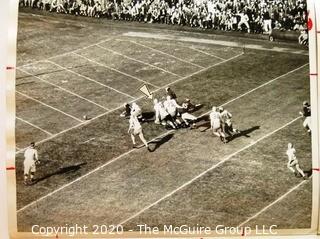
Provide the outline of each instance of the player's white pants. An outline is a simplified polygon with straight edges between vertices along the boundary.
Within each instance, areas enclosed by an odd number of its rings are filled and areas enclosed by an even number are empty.
[[[194,121],[198,118],[189,113],[183,113],[181,116],[182,119],[187,123],[189,123],[186,121]]]
[[[34,160],[30,159],[25,159],[24,162],[24,173],[25,175],[29,175],[29,173],[34,173],[36,172],[36,168]]]
[[[305,175],[303,171],[300,167],[297,161],[295,162],[290,164],[290,162],[288,162],[287,166],[289,170],[293,172],[294,173],[295,173],[295,169],[303,176],[301,177],[305,177]]]
[[[272,21],[271,19],[268,20],[264,20],[264,31],[268,33],[271,32],[272,28],[272,23],[271,25]]]
[[[307,128],[308,127],[311,131],[311,116],[307,116],[309,117],[306,117],[303,123],[303,127]]]
[[[246,27],[248,32],[250,33],[250,27],[247,21],[240,21],[238,25],[238,29],[241,29],[241,26],[244,24]]]

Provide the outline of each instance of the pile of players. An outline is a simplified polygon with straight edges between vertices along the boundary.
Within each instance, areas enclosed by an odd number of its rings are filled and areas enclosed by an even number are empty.
[[[197,128],[196,123],[203,117],[197,117],[192,114],[202,106],[201,104],[192,104],[190,99],[185,99],[180,106],[177,102],[177,97],[174,91],[169,86],[166,90],[166,96],[163,100],[153,99],[154,112],[155,116],[154,123],[165,126],[166,128],[175,130],[181,128],[188,128],[193,129]],[[232,138],[236,134],[240,134],[241,132],[233,127],[231,119],[232,118],[232,114],[222,107],[213,107],[209,117],[210,119],[210,125],[213,135],[218,136],[223,143],[227,143],[228,139]],[[125,104],[125,111],[119,116],[129,118],[129,127],[128,132],[131,136],[133,147],[136,147],[135,135],[138,135],[141,140],[150,152],[147,141],[146,141],[142,131],[141,122],[147,121],[143,116],[141,108],[135,102],[131,104]]]

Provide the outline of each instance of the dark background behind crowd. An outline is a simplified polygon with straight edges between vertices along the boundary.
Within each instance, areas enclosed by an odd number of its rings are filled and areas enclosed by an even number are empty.
[[[186,25],[206,29],[216,29],[226,31],[245,31],[249,33],[270,33],[272,29],[277,29],[285,31],[298,31],[302,33],[306,30],[307,13],[306,4],[306,0],[20,0],[20,6],[38,8],[46,11],[86,16],[91,17],[106,17],[115,20],[137,21],[141,22]]]

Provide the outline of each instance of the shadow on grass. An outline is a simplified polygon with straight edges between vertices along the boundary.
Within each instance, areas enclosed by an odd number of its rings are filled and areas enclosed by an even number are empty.
[[[237,138],[242,137],[243,137],[243,136],[248,138],[251,137],[249,134],[255,131],[260,129],[260,126],[255,126],[248,129],[239,131],[241,132],[229,137],[228,140],[229,142]]]
[[[150,147],[151,152],[153,152],[157,149],[162,145],[172,139],[174,135],[174,133],[169,133],[171,134],[166,135],[163,137],[159,139],[154,140],[148,144],[151,145],[155,145],[154,148],[152,148]]]
[[[53,172],[42,177],[35,180],[35,184],[36,183],[46,180],[44,179],[47,179],[55,175],[58,175],[65,174],[77,171],[81,168],[81,166],[88,164],[86,163],[79,163],[81,164],[74,165],[63,167],[54,172]]]

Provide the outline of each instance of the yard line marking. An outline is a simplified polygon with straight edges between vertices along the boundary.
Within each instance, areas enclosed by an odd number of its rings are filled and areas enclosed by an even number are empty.
[[[202,68],[203,70],[204,67],[194,63],[190,62],[174,56],[165,52],[159,50],[145,45],[134,41],[129,40],[131,41],[128,42],[131,42],[137,45],[139,45],[145,48],[155,51],[168,56],[175,59],[186,63],[189,64],[193,65],[199,68]]]
[[[134,151],[139,150],[134,148],[120,155],[104,164],[87,173],[76,179],[75,180],[68,183],[55,190],[48,194],[43,196],[36,200],[26,205],[18,210],[17,209],[17,213],[18,213],[35,204],[40,201],[41,201],[50,196],[58,192],[80,180],[103,168],[110,164],[127,155]],[[157,139],[165,136],[171,133],[172,132],[168,131],[167,132],[148,141],[148,143],[152,143],[151,142],[156,140]]]
[[[267,85],[277,80],[290,74],[303,68],[308,65],[310,64],[308,63],[307,63],[303,65],[286,73],[271,80],[251,90],[231,100],[227,102],[220,106],[223,106],[232,102],[248,94],[252,93],[252,92],[257,90],[258,89]]]
[[[100,48],[111,52],[115,54],[119,55],[123,57],[131,60],[134,61],[138,62],[142,64],[147,65],[153,68],[155,68],[162,71],[175,76],[180,77],[181,77],[181,76],[175,73],[169,71],[157,66],[151,64],[146,62],[142,61],[139,60],[125,55],[116,51],[103,47],[97,44],[96,46]]]
[[[230,58],[223,61],[217,63],[213,65],[207,67],[195,72],[188,75],[184,77],[178,79],[169,83],[164,86],[161,87],[164,88],[165,88],[171,85],[186,79],[198,74],[206,71],[209,70],[209,69],[219,65],[227,62],[237,58],[243,55],[244,55],[244,53],[240,53],[240,54],[234,56]],[[152,93],[154,93],[153,91]]]
[[[117,110],[123,107],[122,105],[109,111],[101,114],[89,120],[83,122],[68,129],[62,131],[52,136],[37,142],[37,144],[43,143],[58,136],[76,128],[83,126],[83,125],[88,124],[92,121],[104,116]],[[222,62],[220,62],[214,65],[198,71],[198,72],[193,73],[188,76],[179,79],[168,84],[162,88],[158,88],[158,89],[152,92],[153,93],[154,93],[162,89],[178,82],[182,80],[186,79],[202,72],[216,66],[226,62],[234,59],[244,54],[245,53],[240,53],[242,54],[237,55],[226,60]],[[232,103],[231,102],[244,96],[249,93],[245,93],[228,102],[220,106],[223,106],[228,103]],[[130,102],[128,102],[129,104],[144,98],[144,96],[142,96]],[[26,148],[23,149],[18,151],[17,150],[16,154],[23,152]],[[257,89],[253,89],[249,91],[250,93]],[[291,71],[290,72],[291,73],[298,69],[293,70]],[[289,74],[289,72],[285,74],[283,76]],[[272,80],[268,83],[270,83],[274,80]],[[266,83],[262,85],[265,85],[269,82]],[[281,76],[277,78],[279,79]]]
[[[309,181],[310,180],[304,180],[292,188],[287,192],[281,196],[273,202],[268,205],[262,209],[254,215],[249,218],[240,224],[239,223],[238,227],[242,227],[245,224],[253,219],[258,216],[265,211],[280,201],[290,194],[292,192],[296,190],[302,185]],[[309,178],[309,179],[312,178],[312,174]]]
[[[196,48],[192,46],[193,47],[187,47],[193,50],[197,51],[206,55],[211,56],[218,59],[223,60],[223,61],[226,60],[226,59],[212,54],[201,50]]]
[[[43,102],[36,99],[16,90],[17,93],[27,98],[32,100],[45,106],[52,109],[65,115],[79,122],[83,122],[83,121],[69,114],[58,109]],[[24,150],[23,148],[22,150]],[[20,152],[19,150],[18,152]]]
[[[122,225],[134,218],[138,216],[150,208],[161,202],[174,194],[192,183],[209,172],[218,167],[222,164],[229,160],[236,155],[249,148],[256,144],[275,133],[293,123],[302,117],[300,116],[296,118],[285,124],[279,128],[265,135],[257,140],[253,142],[252,142],[239,150],[233,153],[226,157],[218,163],[212,166],[206,170],[199,174],[197,176],[190,180],[185,183],[171,192],[167,194],[153,203],[145,207],[141,210],[128,218],[117,224],[115,225]]]
[[[109,109],[90,100],[75,93],[66,89],[55,84],[41,78],[28,72],[24,70],[19,69],[20,71],[25,72],[25,73],[38,79],[41,81],[51,85],[60,89],[68,93],[84,100],[101,108],[105,110],[109,110]]]
[[[93,138],[89,138],[91,139],[85,141],[79,144],[85,144],[95,139],[94,136]]]
[[[117,92],[130,98],[134,99],[134,97],[130,95],[120,91],[114,88],[99,82],[95,80],[83,75],[72,70],[71,69],[73,68],[68,68],[61,66],[61,65],[49,60],[46,60],[46,62],[48,62],[57,66],[69,72],[77,75],[88,80],[93,82],[102,86],[110,89]]]
[[[16,119],[17,119],[33,127],[38,129],[43,132],[51,136],[52,135],[54,135],[46,130],[42,129],[42,128],[27,121],[17,116],[16,115]]]
[[[91,62],[99,65],[108,69],[119,73],[126,76],[134,79],[144,83],[147,84],[151,85],[159,90],[160,86],[155,85],[149,82],[143,80],[134,76],[128,74],[118,70],[112,67],[106,65],[97,61],[81,55],[77,53],[71,53],[77,55],[78,57],[82,57],[82,58],[87,60]]]
[[[81,121],[83,122],[79,124],[69,128],[49,137],[38,142],[36,143],[38,144],[43,143],[69,131],[77,128],[90,123],[92,121],[102,117],[106,115],[122,108],[123,108],[123,105],[120,105],[120,106],[96,116],[96,117],[86,121]],[[237,55],[226,60],[213,65],[206,68],[193,73],[185,77],[176,80],[160,88],[158,87],[155,91],[151,92],[154,93],[171,85],[188,78],[200,73],[211,68],[216,66],[234,59],[244,54],[242,53],[238,55]],[[129,102],[128,101],[129,104],[139,100],[145,97],[146,96],[141,96],[136,99]],[[16,154],[23,152],[26,148],[25,148],[16,152]],[[88,58],[84,57],[90,61],[95,62],[95,61]],[[101,63],[97,62],[95,63],[99,64]],[[77,55],[79,54],[75,53],[73,53]],[[78,56],[82,57],[81,55]],[[148,84],[150,83],[145,82]]]
[[[49,196],[50,196],[66,187],[67,187],[76,182],[80,180],[80,178],[77,178],[77,179],[67,184],[44,196],[34,201],[29,204],[18,210],[16,211],[19,212],[24,210],[28,207],[44,199]],[[81,179],[93,173],[115,161],[132,152],[135,149],[131,149],[133,150],[128,151],[106,163],[105,165],[100,166],[92,171],[89,172],[81,177]],[[46,141],[57,136],[66,132],[72,129],[77,128],[80,126],[84,125],[84,123],[81,123],[69,129],[63,131],[47,139],[41,141],[36,144],[38,144]],[[262,87],[259,86],[235,98],[236,99],[238,99],[248,94],[248,92],[252,92]],[[151,142],[160,137],[163,137],[175,131],[176,130],[171,130],[155,138],[148,142]],[[274,78],[278,79],[288,74],[293,72],[298,69],[306,65],[302,66],[297,68],[296,69],[284,74],[281,76]],[[93,120],[103,116],[104,115],[108,114],[108,112],[91,119]],[[227,102],[221,105],[221,106],[225,105],[234,101],[235,100],[231,100]],[[268,82],[262,85],[264,85],[264,86],[274,81],[274,79]],[[209,111],[198,117],[201,117],[207,114],[212,111]],[[293,121],[295,121],[300,118],[302,117],[300,116]],[[111,112],[116,110],[116,109],[109,111]],[[253,146],[250,143],[249,147]],[[22,152],[22,150],[17,152],[18,153]],[[121,108],[121,106],[117,108]],[[192,75],[195,74],[194,72]],[[243,54],[238,55],[239,56]],[[202,71],[204,70],[199,70]],[[139,97],[142,98],[144,97]]]
[[[23,67],[35,64],[46,61],[47,60],[53,59],[58,57],[63,56],[74,53],[78,51],[84,50],[91,47],[97,45],[95,44],[100,44],[111,40],[115,38],[116,37],[111,37],[113,38],[109,38],[102,40],[99,42],[85,46],[85,47],[80,48],[67,52],[63,52],[65,53],[60,54],[47,58],[40,60],[39,60],[32,62],[19,66],[17,67],[19,68],[23,68]]]

